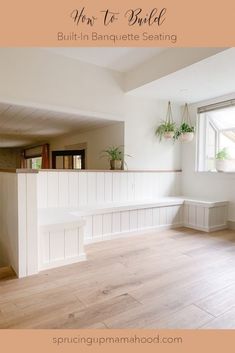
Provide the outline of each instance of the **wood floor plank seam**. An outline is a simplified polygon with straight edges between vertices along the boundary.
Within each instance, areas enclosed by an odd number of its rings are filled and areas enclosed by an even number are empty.
[[[216,318],[216,316],[212,313],[206,310],[198,305],[194,303],[192,304],[195,306],[206,313],[210,315],[214,318]]]

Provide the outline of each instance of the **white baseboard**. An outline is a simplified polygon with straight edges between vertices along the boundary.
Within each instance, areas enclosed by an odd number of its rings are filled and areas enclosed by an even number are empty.
[[[228,221],[228,229],[235,230],[235,221]]]
[[[208,233],[211,232],[227,229],[228,229],[228,225],[226,224],[214,226],[207,227],[203,227],[189,224],[184,223],[183,226],[187,228],[194,229],[199,231],[208,232]]]
[[[61,267],[67,265],[73,264],[78,262],[85,261],[87,258],[85,253],[83,253],[78,256],[70,258],[54,261],[50,263],[41,264],[39,270],[39,272],[42,271],[49,269],[52,269],[57,267]]]
[[[162,231],[162,230],[173,229],[178,228],[183,226],[181,222],[176,224],[168,225],[163,225],[151,227],[147,227],[142,229],[139,229],[128,231],[117,233],[112,233],[104,235],[93,237],[95,238],[89,238],[85,239],[85,245],[102,241],[106,241],[112,239],[119,238],[127,236],[133,236],[152,233]]]
[[[133,236],[152,233],[161,231],[169,229],[175,229],[181,227],[185,227],[190,229],[194,229],[200,231],[206,232],[207,233],[226,229],[231,228],[226,224],[208,227],[202,227],[184,223],[176,223],[178,224],[168,225],[163,225],[152,227],[148,227],[140,230],[138,229],[124,232],[116,233],[112,233],[108,234],[85,239],[85,245],[98,242],[105,241],[112,239],[119,238],[127,236]],[[234,228],[232,229],[235,229],[235,222],[233,222],[234,224],[233,223]]]

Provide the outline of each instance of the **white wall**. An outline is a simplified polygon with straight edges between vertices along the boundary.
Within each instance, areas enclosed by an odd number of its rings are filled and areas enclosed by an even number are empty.
[[[182,167],[183,171],[182,176],[182,193],[185,195],[195,197],[202,197],[211,199],[228,200],[230,203],[229,209],[229,213],[228,217],[230,221],[235,221],[235,173],[227,174],[223,173],[203,172],[196,172],[196,138],[192,143],[188,144],[182,144]],[[219,98],[190,105],[190,112],[192,120],[196,123],[197,111],[198,107],[232,98],[234,98],[235,94],[231,95],[225,96]]]
[[[18,229],[19,263],[19,269],[17,273],[19,277],[23,277],[35,274],[38,272],[38,243],[37,202],[37,179],[38,173],[17,173],[18,193]]]
[[[121,121],[120,123],[114,124],[100,128],[95,129],[82,133],[73,134],[58,138],[55,138],[49,141],[50,145],[50,150],[52,151],[70,149],[77,149],[76,146],[78,144],[86,144],[86,169],[110,169],[109,163],[106,158],[101,158],[102,153],[101,152],[106,149],[110,146],[124,146],[124,125]]]
[[[11,266],[19,277],[23,277],[32,274],[37,273],[38,269],[37,259],[38,253],[37,224],[37,173],[15,173],[0,172],[0,258],[0,266]]]
[[[50,141],[51,151],[56,150],[65,149],[66,146],[81,143],[87,143],[87,169],[109,169],[109,163],[104,159],[100,159],[100,152],[112,144],[117,146],[125,145],[125,154],[131,155],[125,157],[126,164],[125,168],[132,170],[154,170],[158,169],[169,170],[181,169],[181,146],[179,142],[174,143],[172,141],[163,141],[160,143],[155,135],[155,131],[157,126],[161,120],[165,119],[167,102],[147,99],[141,99],[130,96],[125,96],[125,113],[123,117],[126,123],[118,123],[114,125],[85,132],[85,133],[71,135],[60,138],[56,138]],[[179,121],[180,117],[180,105],[172,104],[173,112],[175,121]]]
[[[15,272],[18,273],[19,266],[18,265],[18,195],[17,174],[13,173],[5,173],[1,172],[0,175],[0,266],[6,266],[11,265]]]
[[[124,93],[123,86],[123,76],[119,73],[93,65],[84,63],[77,60],[61,56],[46,50],[35,48],[0,48],[0,75],[2,84],[0,88],[0,96],[2,101],[13,102],[62,111],[75,112],[84,116],[92,116],[125,122],[125,143],[126,153],[133,156],[127,159],[129,169],[180,169],[181,165],[180,158],[180,145],[166,142],[159,143],[154,134],[156,127],[161,119],[165,119],[168,102],[130,96]],[[173,104],[176,119],[179,119],[179,105]],[[104,166],[100,164],[99,168]]]
[[[160,143],[155,134],[156,128],[161,121],[166,118],[167,102],[144,98],[139,98],[130,96],[126,96],[125,103],[125,152],[133,157],[131,158],[126,158],[127,163],[130,170],[142,169],[147,170],[170,170],[181,169],[181,145],[177,142],[163,140]],[[176,122],[180,122],[180,106],[176,104],[172,104],[173,117]]]

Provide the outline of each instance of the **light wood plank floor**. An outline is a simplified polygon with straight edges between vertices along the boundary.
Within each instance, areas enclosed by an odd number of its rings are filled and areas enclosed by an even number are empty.
[[[88,261],[43,272],[38,275],[22,279],[16,279],[3,268],[0,272],[0,328],[235,328],[235,231],[222,231],[209,234],[182,228],[180,229],[126,237],[87,246]]]

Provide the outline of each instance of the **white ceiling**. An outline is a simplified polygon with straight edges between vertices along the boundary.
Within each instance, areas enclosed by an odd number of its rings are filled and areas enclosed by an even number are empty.
[[[89,63],[121,72],[127,72],[148,60],[154,56],[158,55],[167,48],[108,48],[94,48],[90,47],[88,48],[46,48],[46,49],[56,54],[61,55]]]
[[[73,132],[82,132],[111,124],[115,121],[85,116],[81,116],[74,114],[70,114],[35,108],[17,105],[13,105],[4,103],[0,103],[0,147],[16,147],[28,145],[35,142],[40,141],[57,136],[64,135]]]
[[[155,98],[158,99],[166,99],[181,103],[187,102],[191,103],[206,100],[235,92],[235,48],[230,48],[210,57],[159,79],[143,86],[132,91],[131,94]]]

